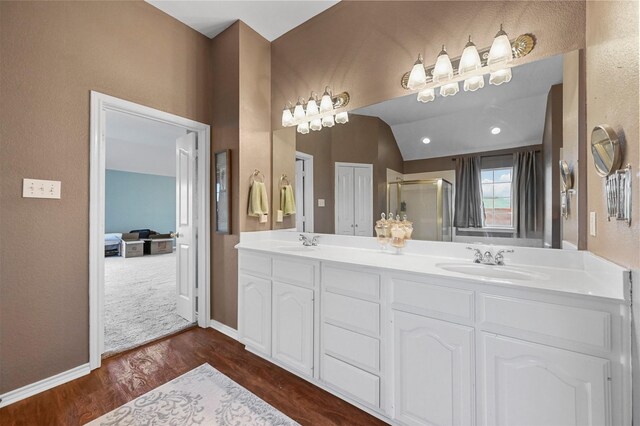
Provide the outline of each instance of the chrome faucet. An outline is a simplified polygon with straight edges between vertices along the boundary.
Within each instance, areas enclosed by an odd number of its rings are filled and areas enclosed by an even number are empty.
[[[318,246],[320,236],[314,236],[310,239],[306,236],[304,234],[300,234],[299,242],[300,241],[302,241],[303,246],[307,247],[314,246]]]
[[[475,263],[489,265],[504,265],[504,253],[512,253],[515,251],[511,249],[502,249],[497,252],[494,257],[492,252],[488,250],[483,254],[479,249],[471,247],[465,247],[469,250],[474,250],[474,255],[473,262]]]

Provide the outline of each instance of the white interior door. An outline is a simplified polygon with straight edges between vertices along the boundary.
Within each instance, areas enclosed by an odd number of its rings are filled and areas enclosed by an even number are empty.
[[[195,284],[196,270],[196,251],[195,230],[196,216],[194,202],[196,167],[196,133],[189,133],[176,140],[176,261],[177,265],[176,276],[177,300],[177,311],[180,316],[191,322],[195,322],[196,302]]]
[[[335,232],[340,235],[355,235],[354,210],[354,168],[350,166],[336,165],[336,187],[335,198],[336,208],[335,206],[336,216],[335,220],[336,226]]]
[[[304,178],[304,160],[300,159],[296,159],[295,165],[296,169],[295,182],[295,190],[296,212],[296,227],[297,231],[302,232],[308,231],[305,228],[305,209]]]
[[[354,224],[356,236],[373,236],[373,179],[371,167],[354,167]]]

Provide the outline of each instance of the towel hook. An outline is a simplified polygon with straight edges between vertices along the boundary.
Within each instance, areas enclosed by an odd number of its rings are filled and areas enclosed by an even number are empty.
[[[251,183],[253,183],[255,181],[263,183],[264,181],[264,174],[257,169],[254,169],[254,171],[251,176]]]
[[[282,174],[280,178],[280,184],[281,186],[286,185],[290,185],[290,183],[286,174]]]

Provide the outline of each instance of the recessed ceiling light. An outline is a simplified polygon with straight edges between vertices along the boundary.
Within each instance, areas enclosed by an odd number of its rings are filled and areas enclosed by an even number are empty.
[[[432,141],[427,137],[426,137],[422,139],[422,143],[424,144],[428,144]]]
[[[496,135],[500,133],[501,132],[501,128],[497,127],[492,127],[491,129],[491,133],[494,135]]]

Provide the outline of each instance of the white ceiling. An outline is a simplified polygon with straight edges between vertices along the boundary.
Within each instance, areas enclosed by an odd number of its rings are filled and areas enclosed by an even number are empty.
[[[159,122],[152,120],[118,112],[108,111],[106,115],[106,169],[167,176],[175,176],[175,143],[177,138],[185,134],[186,130],[180,127]]]
[[[176,0],[171,1],[159,0],[144,0],[185,24],[210,38],[214,37],[223,31],[236,21],[241,20],[269,41],[272,41],[337,3],[337,0],[299,0],[277,1],[268,0],[248,1],[243,0],[227,1],[216,0],[212,1]]]
[[[404,160],[412,160],[441,157],[475,152],[496,150],[541,143],[544,126],[547,94],[551,86],[562,82],[562,55],[560,55],[514,68],[511,82],[498,86],[489,85],[485,77],[485,87],[475,92],[460,92],[452,97],[443,98],[438,96],[435,101],[425,104],[417,102],[415,93],[356,110],[352,113],[379,117],[391,126]],[[502,128],[500,135],[494,135],[489,131],[495,126]],[[421,143],[424,136],[432,139],[430,144]]]

